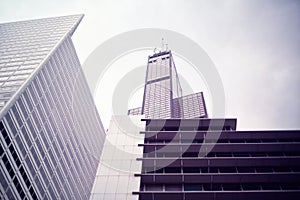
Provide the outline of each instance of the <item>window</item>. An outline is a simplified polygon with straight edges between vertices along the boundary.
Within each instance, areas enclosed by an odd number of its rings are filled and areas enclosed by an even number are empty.
[[[24,97],[22,95],[19,101],[18,101],[21,113],[23,114],[23,119],[25,119],[26,120],[28,116],[27,110],[24,103],[25,101]]]
[[[18,167],[22,164],[21,163],[16,151],[15,150],[13,146],[13,144],[11,144],[9,148],[11,154],[14,159],[14,160]]]
[[[283,152],[271,152],[267,153],[268,155],[269,156],[283,156]]]
[[[166,167],[165,169],[165,173],[181,173],[181,168],[179,167]]]
[[[215,157],[216,155],[216,153],[212,152],[209,153],[205,156],[208,157]]]
[[[255,183],[244,183],[246,184],[242,184],[242,189],[245,190],[260,190],[261,189],[259,184]]]
[[[235,157],[249,157],[249,153],[245,152],[234,152],[233,155]]]
[[[8,147],[11,141],[6,130],[7,129],[2,129],[4,130],[1,130],[2,135],[7,145]],[[2,122],[1,123],[2,125]]]
[[[288,167],[274,167],[274,171],[277,172],[289,172],[292,170]]]
[[[212,184],[211,186],[211,190],[214,191],[221,191],[222,189],[222,185],[220,184]]]
[[[267,172],[273,172],[273,168],[271,167],[256,167],[256,172],[260,173]]]
[[[8,115],[7,113],[5,118],[7,123],[6,123],[10,129],[12,134],[15,136],[17,133],[17,129],[14,123],[13,122],[13,117],[11,112],[8,113]]]
[[[250,173],[254,172],[254,168],[250,167],[237,167],[238,172],[241,173]]]
[[[200,168],[194,167],[187,167],[183,168],[183,173],[200,173]]]
[[[145,190],[148,191],[163,191],[163,185],[161,184],[154,184],[152,185],[145,185]]]
[[[30,95],[29,89],[27,89],[26,92],[22,93],[24,94],[25,101],[26,99],[27,106],[28,106],[30,111],[34,110],[33,109],[33,105]]]
[[[182,185],[180,184],[169,184],[171,185],[168,184],[166,185],[165,186],[165,191],[182,191]]]
[[[281,184],[282,191],[283,190],[299,190],[300,188],[300,186],[296,184],[292,184],[286,183],[285,184]]]
[[[156,168],[155,173],[163,173],[164,169],[162,168],[158,169],[157,170]]]
[[[13,178],[15,174],[11,165],[6,155],[4,155],[2,159],[7,171],[8,171],[9,174],[11,178]]]
[[[245,143],[245,141],[241,139],[234,139],[230,140],[230,143]]]
[[[273,183],[265,183],[267,184],[262,184],[262,189],[265,190],[280,190],[280,188],[279,184]]]
[[[298,165],[297,167],[293,167],[291,168],[293,172],[300,172],[300,167]]]
[[[219,171],[220,170],[216,167],[210,167],[208,169],[210,174],[211,173],[218,173]]]
[[[16,105],[15,105],[12,107],[12,111],[16,119],[18,126],[21,127],[23,123],[21,119],[21,117]]]
[[[208,173],[208,167],[201,167],[200,170],[201,168],[201,173]]]
[[[221,173],[236,173],[236,168],[234,167],[221,167],[219,168],[220,172]]]
[[[217,152],[216,155],[216,157],[232,157],[232,153],[230,152]]]
[[[262,152],[253,152],[249,154],[253,157],[265,157],[266,155],[266,153]]]
[[[184,184],[184,191],[202,191],[203,189],[203,185],[201,184]]]
[[[198,157],[198,152],[186,152],[182,154],[182,157]]]
[[[241,189],[241,188],[240,184],[223,184],[223,190],[226,191],[240,191]]]
[[[26,123],[27,123],[28,130],[30,131],[31,136],[35,139],[37,135],[37,132],[34,126],[34,124],[31,118],[29,118]]]
[[[3,153],[4,155],[4,150],[1,143],[0,144],[0,156],[1,158]]]

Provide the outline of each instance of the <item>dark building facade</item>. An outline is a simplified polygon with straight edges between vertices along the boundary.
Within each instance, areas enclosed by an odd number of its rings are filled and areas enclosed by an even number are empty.
[[[71,37],[84,15],[72,15],[68,16],[0,24],[1,43],[0,48],[0,148],[0,199],[89,199],[101,153],[105,135],[104,130],[79,62]]]
[[[236,119],[145,119],[146,123],[146,131],[140,132],[145,135],[144,144],[139,144],[143,149],[143,157],[138,159],[142,161],[142,172],[135,175],[141,177],[141,182],[140,191],[135,191],[134,194],[138,194],[140,200],[149,200],[170,199],[179,200],[202,199],[300,199],[300,131],[296,130],[241,131],[235,131]],[[221,127],[210,127],[211,123],[217,120],[224,120],[224,125]],[[209,137],[218,139],[208,139]]]

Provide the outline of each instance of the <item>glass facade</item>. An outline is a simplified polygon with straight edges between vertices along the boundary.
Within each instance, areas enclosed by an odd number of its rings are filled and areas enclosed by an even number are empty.
[[[162,52],[149,57],[148,61],[144,94],[142,114],[144,114],[146,118],[168,118],[172,117],[172,105],[171,101],[172,97],[172,93],[171,70],[171,56],[170,52]]]
[[[72,34],[82,17],[81,15],[73,15],[64,17],[50,18],[39,20],[34,20],[17,22],[0,24],[0,79],[0,111],[4,106],[5,104],[28,78],[39,65],[47,56],[66,34]]]
[[[95,176],[104,140],[105,134],[82,70],[71,37],[83,16],[79,15],[1,24],[0,29],[3,42],[1,46],[1,70],[6,73],[0,73],[2,78],[0,94],[1,98],[0,123],[0,155],[1,159],[0,164],[0,199],[89,199]],[[20,82],[11,81],[19,78]]]
[[[165,51],[153,55],[148,57],[148,62],[146,74],[146,79],[144,88],[143,107],[135,108],[128,110],[128,115],[144,115],[146,119],[153,118],[157,119],[180,118],[203,118],[208,117],[204,97],[202,92],[191,94],[186,96],[182,96],[182,90],[173,58],[171,51]]]
[[[197,93],[196,93],[188,95],[173,99],[174,113],[174,117],[177,118],[186,118],[184,119],[191,118],[207,118],[208,116],[204,99],[203,93],[201,92]]]

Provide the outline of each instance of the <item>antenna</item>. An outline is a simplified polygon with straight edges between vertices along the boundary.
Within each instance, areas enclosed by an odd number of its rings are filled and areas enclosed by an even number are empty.
[[[168,44],[164,42],[164,38],[162,38],[162,49],[161,47],[162,51],[167,51],[168,49]]]
[[[168,43],[167,45],[164,41],[164,38],[161,39],[162,44],[161,42],[161,48],[156,48],[158,47],[154,48],[153,52],[155,53],[153,54],[159,53],[163,51],[167,51],[168,49]]]

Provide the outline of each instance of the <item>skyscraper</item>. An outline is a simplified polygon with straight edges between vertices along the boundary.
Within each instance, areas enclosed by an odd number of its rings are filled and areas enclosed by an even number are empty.
[[[107,136],[110,140],[104,149],[106,153],[102,155],[98,172],[91,199],[115,199],[163,200],[167,199],[180,200],[210,199],[214,200],[235,199],[300,199],[300,130],[274,130],[236,131],[237,120],[230,118],[208,118],[203,95],[201,92],[184,96],[173,96],[174,85],[181,86],[177,78],[173,79],[171,74],[176,74],[176,69],[170,52],[161,52],[148,57],[143,103],[142,107],[128,110],[128,117],[113,117]],[[139,129],[129,124],[132,117],[138,117],[133,120],[143,119],[139,124]],[[124,149],[129,149],[126,154]],[[123,161],[127,159],[129,164]]]
[[[171,51],[162,51],[149,56],[148,58],[145,82],[144,89],[144,93],[142,107],[128,110],[128,115],[143,115],[147,118],[165,119],[172,118],[193,118],[197,117],[201,118],[208,117],[204,97],[202,92],[182,96],[182,90],[174,60]]]
[[[105,135],[104,130],[79,62],[71,37],[84,15],[72,15],[61,17],[40,19],[0,24],[0,132],[0,183],[0,199],[89,199],[103,145]]]
[[[173,60],[171,52],[166,51],[160,52],[151,56],[149,56],[148,60],[146,78],[144,91],[144,95],[142,109],[142,114],[144,114],[146,118],[169,118],[173,117],[173,105],[172,101],[173,97],[178,97],[182,96],[182,92],[181,87],[178,80],[178,76],[176,70]]]
[[[144,141],[138,145],[143,149],[143,156],[137,159],[142,162],[141,172],[134,174],[140,178],[140,188],[132,193],[138,195],[139,200],[161,200],[166,199],[183,200],[206,199],[222,200],[227,199],[272,199],[276,198],[285,199],[300,199],[300,131],[296,130],[242,131],[236,131],[236,119],[226,118],[222,119],[208,118],[203,92],[172,98],[172,78],[170,70],[163,75],[160,71],[168,71],[164,69],[168,64],[159,64],[154,67],[152,63],[161,62],[165,58],[173,57],[167,52],[162,52],[149,57],[145,87],[144,102],[141,113],[144,113],[145,131],[140,131],[144,136]],[[128,114],[133,115],[138,114],[138,109],[129,110]],[[169,66],[175,68],[175,63]],[[175,79],[179,82],[175,85],[180,85],[179,80]],[[161,82],[166,80],[162,86]],[[168,55],[161,58],[164,54]]]

